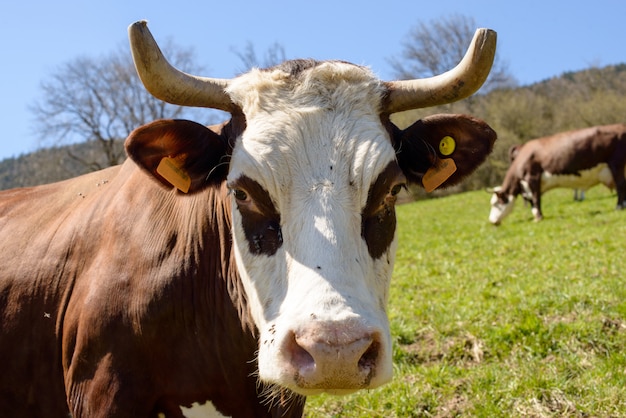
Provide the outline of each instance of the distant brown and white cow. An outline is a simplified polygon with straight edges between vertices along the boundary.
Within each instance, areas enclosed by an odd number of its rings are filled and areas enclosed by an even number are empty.
[[[402,131],[389,122],[390,113],[457,100],[474,92],[488,75],[495,49],[495,32],[479,30],[464,60],[452,71],[429,79],[381,83],[368,69],[343,62],[292,61],[268,70],[255,70],[231,80],[208,79],[181,73],[166,62],[143,21],[129,27],[135,63],[146,87],[159,98],[179,104],[227,110],[233,117],[221,126],[208,128],[186,120],[160,120],[138,128],[125,141],[130,158],[122,165],[55,184],[0,192],[0,359],[0,412],[6,417],[182,417],[209,401],[223,414],[240,417],[301,416],[305,396],[324,392],[339,394],[377,387],[392,378],[391,341],[386,311],[396,243],[394,206],[398,192],[409,182],[454,185],[479,165],[491,151],[496,135],[486,123],[468,116],[440,115],[421,120]]]
[[[579,175],[569,176],[562,176],[554,178],[555,181],[549,181],[542,185],[543,189],[542,192],[548,191],[545,187],[555,188],[559,187],[566,188],[570,187],[574,189],[573,198],[576,201],[583,201],[585,198],[585,192],[589,189],[599,184],[603,184],[610,190],[614,190],[615,186],[611,172],[607,164],[601,163],[593,169],[580,171]],[[513,162],[523,144],[510,146],[509,153],[509,163]],[[522,196],[526,202],[532,202],[532,195],[525,190],[522,190]]]
[[[626,153],[626,124],[614,124],[559,133],[554,135],[532,140],[520,146],[510,150],[511,164],[500,187],[495,188],[491,200],[490,222],[497,225],[512,211],[516,197],[521,194],[525,199],[531,202],[531,209],[536,221],[543,219],[541,208],[541,195],[551,189],[560,187],[585,190],[600,183],[617,190],[617,210],[626,207],[626,184],[625,175]]]

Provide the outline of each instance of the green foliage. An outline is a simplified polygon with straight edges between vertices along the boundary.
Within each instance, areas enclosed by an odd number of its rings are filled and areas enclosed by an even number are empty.
[[[529,208],[520,204],[499,228],[488,224],[489,195],[481,191],[464,193],[402,205],[398,209],[399,246],[391,291],[389,314],[394,347],[395,379],[388,385],[342,398],[326,396],[308,398],[306,413],[308,417],[451,417],[455,416],[500,417],[518,416],[553,417],[626,416],[626,400],[622,393],[626,383],[626,293],[623,279],[626,268],[626,212],[614,210],[616,196],[602,186],[588,191],[585,202],[574,202],[570,190],[555,190],[544,196],[545,220],[534,224]]]

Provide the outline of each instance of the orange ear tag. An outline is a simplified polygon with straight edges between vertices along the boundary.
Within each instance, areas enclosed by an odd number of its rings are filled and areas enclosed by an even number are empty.
[[[437,159],[435,165],[429,168],[422,178],[423,185],[426,192],[430,192],[434,190],[444,182],[456,171],[457,167],[452,158],[447,158],[445,159]]]
[[[174,158],[164,157],[159,164],[156,171],[160,175],[176,188],[184,193],[188,193],[191,183],[191,179]]]

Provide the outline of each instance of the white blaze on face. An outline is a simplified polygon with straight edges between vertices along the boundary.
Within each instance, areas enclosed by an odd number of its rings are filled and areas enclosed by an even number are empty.
[[[282,72],[252,72],[237,80],[229,89],[229,93],[245,112],[247,125],[233,152],[228,182],[233,192],[233,230],[237,263],[260,336],[258,361],[260,378],[306,395],[321,392],[341,393],[378,386],[391,378],[391,345],[386,309],[388,291],[395,251],[395,214],[388,241],[374,252],[363,235],[363,212],[368,204],[368,192],[383,176],[392,177],[390,187],[404,179],[395,162],[395,152],[378,115],[382,91],[376,79],[363,68],[341,63],[325,63],[309,71],[301,83],[295,83]]]
[[[499,225],[505,217],[509,215],[512,211],[514,207],[515,200],[515,196],[511,195],[505,196],[499,196],[499,188],[496,188],[495,192],[492,195],[490,203],[491,204],[491,208],[489,216],[489,221],[495,225]]]

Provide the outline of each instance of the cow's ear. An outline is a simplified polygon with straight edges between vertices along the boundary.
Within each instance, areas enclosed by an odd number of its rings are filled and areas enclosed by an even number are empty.
[[[497,135],[484,121],[465,115],[444,114],[431,116],[420,120],[404,130],[398,130],[394,133],[398,161],[408,180],[413,183],[422,185],[427,191],[431,191],[438,187],[445,188],[456,184],[476,169],[486,158],[491,152]]]
[[[128,155],[142,168],[168,188],[176,187],[180,191],[187,193],[194,193],[210,185],[223,180],[226,176],[228,166],[226,158],[227,142],[220,134],[202,125],[191,121],[181,120],[159,120],[140,127],[133,131],[126,140],[125,145]]]

